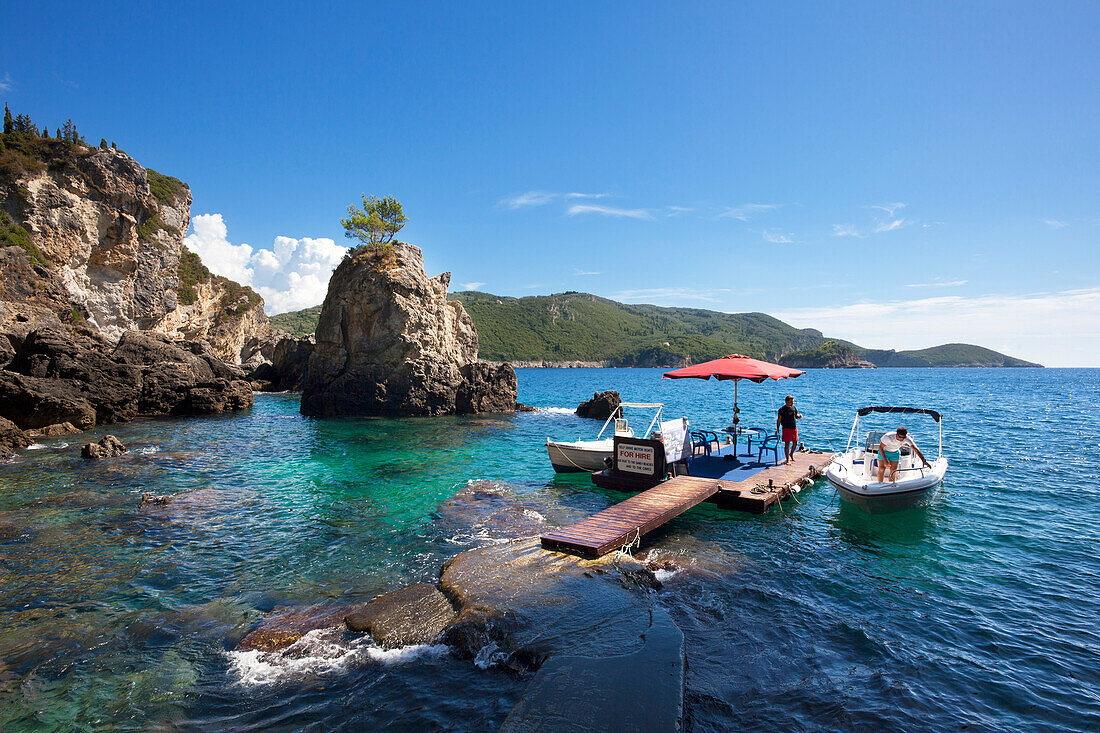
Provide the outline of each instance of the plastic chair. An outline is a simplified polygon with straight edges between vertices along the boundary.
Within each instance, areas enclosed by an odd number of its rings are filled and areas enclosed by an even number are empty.
[[[711,452],[711,448],[710,443],[706,436],[701,432],[697,431],[691,431],[691,449],[693,458],[697,454],[697,450],[701,449],[703,454],[704,455],[709,456]]]
[[[747,429],[749,430],[756,431],[756,436],[757,440],[762,442],[773,436],[767,428],[754,426]],[[753,434],[748,433],[744,434],[748,442],[747,450],[751,455],[752,447]]]
[[[762,456],[764,452],[769,451],[773,453],[775,460],[773,465],[778,465],[778,453],[779,437],[778,435],[768,434],[760,444],[758,455],[758,463],[762,461]]]

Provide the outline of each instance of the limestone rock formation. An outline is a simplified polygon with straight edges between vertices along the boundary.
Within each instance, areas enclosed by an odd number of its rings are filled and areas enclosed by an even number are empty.
[[[270,332],[261,298],[252,290],[211,274],[182,244],[189,222],[191,194],[185,183],[145,168],[120,150],[85,147],[43,138],[5,136],[6,149],[0,169],[0,226],[15,236],[21,247],[0,247],[0,335],[20,336],[43,325],[65,324],[92,329],[114,344],[127,330],[157,330],[176,340],[207,340],[222,359],[239,364],[242,345],[251,336]]]
[[[242,365],[250,370],[248,376],[256,389],[263,391],[292,391],[301,389],[304,375],[315,344],[314,336],[295,337],[276,333],[268,337],[251,339],[245,346],[246,362]]]
[[[382,415],[403,416],[514,410],[516,394],[516,375],[508,364],[495,367],[477,362],[478,342],[474,324],[460,303],[446,300],[449,272],[429,279],[425,273],[420,248],[399,242],[392,247],[380,250],[361,249],[350,254],[333,274],[317,328],[316,341],[304,380],[301,412],[317,416],[356,415]]]
[[[606,391],[601,393],[594,393],[594,397],[581,403],[576,410],[576,414],[581,417],[606,420],[621,403],[621,397],[617,391]]]
[[[96,443],[89,442],[83,445],[81,449],[81,455],[84,459],[93,460],[99,460],[118,457],[128,452],[128,450],[122,442],[114,435],[108,435]]]

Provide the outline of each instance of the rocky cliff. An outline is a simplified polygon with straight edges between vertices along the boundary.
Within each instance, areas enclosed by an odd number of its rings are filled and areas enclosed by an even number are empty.
[[[779,360],[782,365],[797,369],[818,368],[876,368],[875,364],[865,360],[860,355],[852,346],[831,340],[815,348],[802,350],[785,355]]]
[[[4,135],[0,166],[0,244],[16,245],[26,253],[32,269],[28,280],[12,282],[25,273],[5,270],[6,288],[35,292],[34,301],[10,300],[0,292],[0,332],[10,331],[14,314],[52,321],[51,314],[63,323],[87,325],[114,344],[129,330],[156,330],[176,340],[207,340],[221,359],[240,364],[242,347],[249,336],[270,333],[261,298],[250,289],[213,275],[182,245],[190,215],[191,193],[185,183],[143,167],[123,152],[15,133]]]
[[[517,384],[514,370],[507,364],[496,367],[477,361],[478,335],[462,304],[446,299],[450,273],[444,273],[430,279],[425,273],[420,248],[399,242],[382,250],[360,249],[349,255],[333,274],[319,320],[314,347],[303,384],[302,413],[309,415],[430,415],[514,410]]]
[[[217,412],[251,406],[253,393],[239,365],[244,342],[271,337],[260,296],[226,279],[213,276],[182,244],[190,213],[191,191],[180,181],[144,168],[122,151],[48,139],[24,132],[0,134],[0,414],[7,437],[0,446],[2,456],[22,441],[12,432],[69,423],[80,429],[146,415]]]

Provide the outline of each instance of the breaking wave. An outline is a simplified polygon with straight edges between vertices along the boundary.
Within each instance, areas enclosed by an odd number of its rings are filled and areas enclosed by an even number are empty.
[[[314,676],[321,676],[364,664],[399,665],[422,659],[435,659],[450,653],[446,645],[417,644],[387,650],[378,646],[369,635],[349,637],[341,628],[313,630],[283,650],[271,652],[255,650],[227,652],[232,673],[240,684],[250,686],[269,685]]]

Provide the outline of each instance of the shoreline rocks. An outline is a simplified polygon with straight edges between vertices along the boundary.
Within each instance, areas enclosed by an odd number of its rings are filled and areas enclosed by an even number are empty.
[[[621,404],[621,397],[617,391],[606,391],[601,393],[595,393],[592,398],[581,403],[576,410],[576,414],[581,417],[606,420]]]
[[[127,453],[129,451],[115,435],[107,435],[97,443],[87,443],[82,446],[81,451],[82,458],[89,460],[99,460],[118,457]]]
[[[301,413],[313,416],[426,416],[462,413],[513,411],[516,403],[516,378],[511,365],[495,367],[477,362],[478,340],[472,321],[460,303],[446,300],[449,272],[430,278],[425,273],[420,248],[404,243],[396,243],[389,248],[352,250],[333,274],[318,323],[315,343],[303,381]]]

